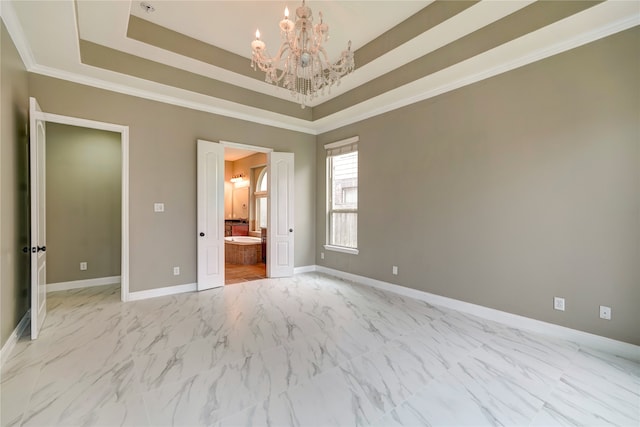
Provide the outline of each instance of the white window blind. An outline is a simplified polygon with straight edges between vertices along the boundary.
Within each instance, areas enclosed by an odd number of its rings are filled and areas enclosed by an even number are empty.
[[[325,145],[327,152],[328,195],[327,240],[328,249],[334,248],[357,249],[358,190],[358,138],[354,137],[347,140]]]

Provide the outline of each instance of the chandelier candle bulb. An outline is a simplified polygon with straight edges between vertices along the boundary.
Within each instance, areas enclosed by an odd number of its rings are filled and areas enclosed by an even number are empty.
[[[294,28],[294,24],[291,20],[287,19],[289,18],[289,11],[287,7],[285,7],[284,18],[280,23],[280,28],[282,32],[287,34],[291,32]]]
[[[260,40],[260,34],[259,30],[256,30],[256,38],[251,44],[252,50],[255,52],[264,50],[265,46],[264,42]]]

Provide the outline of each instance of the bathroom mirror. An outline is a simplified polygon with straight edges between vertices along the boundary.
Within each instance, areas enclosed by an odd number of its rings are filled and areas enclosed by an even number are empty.
[[[242,187],[238,188],[233,188],[233,202],[232,215],[234,219],[248,219],[249,215],[249,187]]]

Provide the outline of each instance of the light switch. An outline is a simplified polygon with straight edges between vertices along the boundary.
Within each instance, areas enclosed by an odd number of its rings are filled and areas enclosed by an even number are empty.
[[[164,212],[164,203],[154,203],[154,212]]]

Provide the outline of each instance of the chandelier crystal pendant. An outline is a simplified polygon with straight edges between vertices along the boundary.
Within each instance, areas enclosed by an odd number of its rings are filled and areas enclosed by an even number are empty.
[[[322,43],[329,39],[328,33],[329,27],[323,21],[321,12],[319,13],[320,23],[314,26],[312,10],[303,3],[296,10],[296,18],[294,22],[289,19],[289,10],[285,8],[284,18],[279,24],[281,32],[282,43],[276,56],[272,57],[267,53],[265,44],[260,38],[260,31],[256,30],[256,39],[251,43],[252,51],[252,60],[251,65],[254,70],[258,68],[265,73],[265,81],[289,90],[291,94],[303,108],[320,95],[324,95],[335,84],[339,85],[341,77],[352,72],[355,68],[354,57],[349,40],[347,49],[342,52],[340,57],[335,63],[331,63]]]

